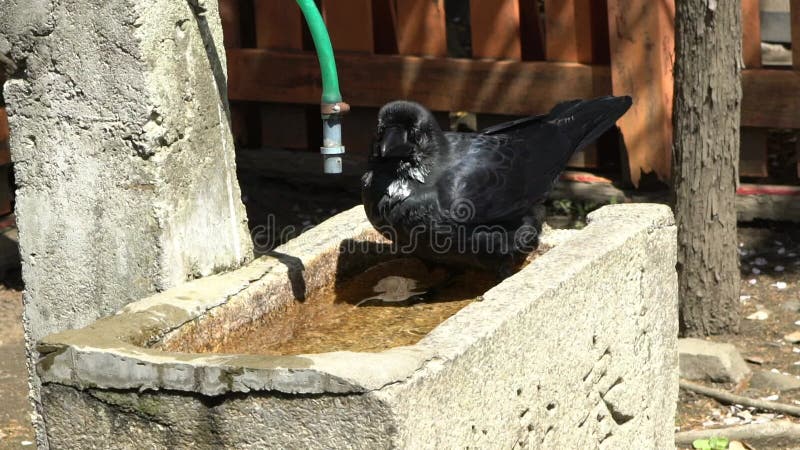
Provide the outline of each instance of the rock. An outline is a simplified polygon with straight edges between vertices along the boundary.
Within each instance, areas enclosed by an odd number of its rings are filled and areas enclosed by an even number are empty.
[[[796,331],[791,333],[784,336],[783,339],[788,342],[793,344],[796,343],[800,342],[800,331]]]
[[[789,300],[785,302],[784,302],[781,307],[785,310],[787,311],[796,312],[800,311],[800,301],[793,300]]]
[[[765,42],[761,42],[762,60],[763,64],[768,65],[791,65],[791,51],[782,45],[778,44],[772,44]]]
[[[770,315],[770,311],[766,310],[759,310],[747,316],[746,319],[751,320],[764,320],[768,319]]]
[[[680,377],[690,380],[708,380],[716,382],[739,382],[751,373],[750,369],[734,345],[725,343],[719,343],[691,338],[678,340]]]
[[[751,388],[758,389],[763,389],[771,391],[784,392],[800,389],[800,380],[793,376],[769,371],[758,371],[753,374],[749,384]]]

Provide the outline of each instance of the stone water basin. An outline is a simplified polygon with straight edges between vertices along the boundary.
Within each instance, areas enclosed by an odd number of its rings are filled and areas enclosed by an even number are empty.
[[[493,276],[476,272],[456,273],[392,254],[367,221],[360,207],[340,214],[246,266],[227,273],[196,280],[128,305],[120,312],[83,328],[51,335],[40,341],[38,369],[43,381],[43,407],[48,408],[48,432],[54,441],[80,447],[113,437],[111,446],[278,448],[503,448],[527,445],[534,448],[628,448],[632,441],[651,448],[674,448],[672,437],[677,385],[677,280],[675,272],[675,228],[668,207],[631,203],[606,207],[591,214],[589,226],[579,231],[547,231],[542,236],[542,251],[521,271],[497,285]]]

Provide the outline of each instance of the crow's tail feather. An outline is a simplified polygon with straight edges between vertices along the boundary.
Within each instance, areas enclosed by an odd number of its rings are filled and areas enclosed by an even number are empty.
[[[548,121],[557,125],[570,139],[574,146],[575,153],[594,141],[614,125],[617,120],[630,108],[632,101],[631,96],[606,96],[586,101],[576,100],[560,103],[553,108],[548,116]]]

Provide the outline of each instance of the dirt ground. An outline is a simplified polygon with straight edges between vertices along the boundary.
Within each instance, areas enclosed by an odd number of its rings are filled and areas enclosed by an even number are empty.
[[[22,291],[18,271],[14,271],[7,276],[5,281],[0,286],[0,449],[8,449],[26,447],[31,448],[34,439],[29,416],[29,405],[27,397],[27,373],[25,364],[23,334],[21,318],[22,312]]]
[[[740,334],[716,336],[710,340],[733,343],[744,357],[760,363],[747,362],[752,371],[774,371],[800,378],[800,343],[792,345],[783,339],[785,335],[800,330],[800,229],[797,225],[762,222],[740,225],[739,231],[741,263],[741,287],[742,319]],[[713,428],[779,419],[786,419],[799,423],[799,419],[724,405],[702,396],[681,392],[676,425],[681,431],[705,428]],[[772,400],[793,405],[800,405],[800,390],[781,393],[764,389],[754,389],[747,380],[737,385],[721,385],[715,386],[742,395],[755,398],[768,398]],[[746,319],[758,311],[766,312],[767,318],[763,320]],[[787,442],[782,446],[772,448],[800,448],[800,442]]]

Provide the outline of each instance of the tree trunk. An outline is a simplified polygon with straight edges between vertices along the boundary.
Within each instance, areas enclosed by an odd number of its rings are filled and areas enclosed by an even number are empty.
[[[738,182],[739,138],[741,91],[741,6],[739,1],[723,0],[676,0],[676,32],[673,177],[676,219],[678,228],[678,262],[681,334],[687,336],[709,335],[738,331],[740,317],[739,302],[739,270],[735,194]]]

